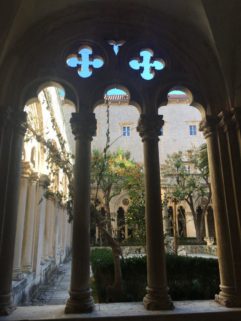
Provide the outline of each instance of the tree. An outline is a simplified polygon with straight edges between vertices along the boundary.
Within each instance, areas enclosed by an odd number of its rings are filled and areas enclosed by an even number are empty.
[[[130,195],[136,183],[137,178],[141,176],[141,166],[130,159],[130,153],[119,150],[113,153],[109,152],[105,149],[103,153],[95,149],[92,154],[91,171],[91,176],[92,190],[94,190],[94,196],[92,200],[91,211],[92,224],[97,225],[108,245],[112,248],[112,252],[114,261],[114,272],[115,277],[114,284],[108,288],[109,292],[109,297],[114,300],[120,300],[122,295],[122,281],[120,263],[120,257],[122,253],[119,242],[113,237],[111,220],[110,203],[112,199],[123,191],[127,190]]]
[[[207,154],[207,148],[205,144],[200,147],[186,152],[179,152],[169,155],[165,163],[162,167],[161,175],[165,177],[167,182],[166,191],[166,197],[179,201],[186,201],[191,211],[193,217],[197,238],[200,242],[204,235],[204,216],[211,201],[211,189],[209,181],[208,159]],[[197,212],[197,206],[199,209]]]
[[[128,227],[130,227],[133,232],[133,237],[135,241],[145,244],[146,231],[145,222],[145,203],[144,180],[144,175],[143,166],[139,165],[133,169],[131,174],[129,174],[126,188],[128,189],[128,193],[130,198],[130,205],[127,212],[127,221]]]

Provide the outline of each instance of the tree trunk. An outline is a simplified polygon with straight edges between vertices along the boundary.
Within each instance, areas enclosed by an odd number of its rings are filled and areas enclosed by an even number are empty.
[[[112,236],[112,227],[111,220],[110,205],[109,206],[110,202],[109,195],[105,195],[105,209],[106,213],[107,225],[107,229],[108,233]]]
[[[186,199],[186,201],[188,204],[192,213],[193,218],[194,222],[194,224],[196,232],[196,238],[198,242],[201,242],[202,240],[201,227],[201,223],[200,225],[197,218],[197,214],[195,209],[194,206],[192,197],[190,195],[189,199]],[[201,219],[202,221],[202,218]]]
[[[96,221],[96,223],[103,236],[106,240],[108,245],[111,247],[112,251],[113,258],[114,264],[114,281],[113,285],[109,285],[107,289],[108,295],[108,300],[111,302],[116,302],[120,301],[123,296],[122,280],[121,265],[120,257],[122,256],[122,252],[121,248],[119,244],[116,240],[114,240],[111,234],[106,230],[105,225],[105,221],[101,215],[100,215],[96,209],[93,209],[93,213],[95,217]]]
[[[111,302],[117,302],[121,300],[123,296],[122,279],[121,265],[120,256],[122,256],[122,251],[118,242],[114,240],[112,236],[106,230],[101,227],[100,227],[102,231],[104,236],[106,239],[108,244],[111,248],[112,250],[113,259],[114,263],[114,281],[113,285],[109,286],[108,286],[107,290],[108,296],[108,301]]]

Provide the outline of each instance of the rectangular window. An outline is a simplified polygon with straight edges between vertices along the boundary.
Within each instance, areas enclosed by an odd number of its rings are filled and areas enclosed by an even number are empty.
[[[197,129],[196,125],[189,125],[189,134],[193,136],[196,135],[197,135]]]
[[[130,126],[123,126],[122,129],[122,135],[125,136],[130,136]]]

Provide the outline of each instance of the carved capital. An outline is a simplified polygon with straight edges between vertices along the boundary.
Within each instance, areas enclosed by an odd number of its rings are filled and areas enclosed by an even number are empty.
[[[16,133],[20,135],[24,136],[26,131],[26,126],[27,116],[26,112],[21,111],[19,112],[13,112],[11,113],[10,124]]]
[[[96,134],[96,126],[97,122],[96,121],[95,114],[93,113],[86,112],[82,112],[80,113],[73,113],[70,122],[71,123],[72,131],[75,136],[76,140],[81,138],[89,140],[92,140],[93,136],[97,135]]]
[[[12,109],[9,107],[4,107],[0,106],[0,127],[4,127],[10,120],[11,119]]]
[[[21,176],[24,177],[30,177],[32,172],[31,169],[30,163],[28,162],[22,161],[21,166]]]
[[[211,136],[216,132],[218,123],[219,122],[219,118],[214,116],[207,116],[206,119],[200,122],[199,130],[203,132],[205,138],[207,138]]]
[[[237,129],[241,129],[241,107],[237,107],[233,109],[232,110],[232,120],[235,125]]]
[[[37,172],[33,172],[32,170],[30,177],[31,182],[37,182],[39,180],[39,176]]]
[[[160,131],[164,124],[163,117],[162,115],[142,114],[138,122],[137,130],[139,133],[143,141],[150,139],[154,139],[158,140],[158,136],[160,135]]]
[[[39,181],[39,185],[46,189],[47,189],[48,185],[49,187],[50,181],[50,180],[48,176],[44,174],[40,175]]]
[[[232,113],[231,112],[223,111],[221,112],[220,112],[218,116],[219,118],[219,122],[218,127],[220,128],[225,132],[226,132],[231,128],[229,127],[233,127],[232,117]]]

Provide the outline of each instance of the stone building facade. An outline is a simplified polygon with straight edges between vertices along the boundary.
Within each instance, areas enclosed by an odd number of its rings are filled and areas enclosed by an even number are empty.
[[[65,150],[68,154],[71,152],[65,128],[61,97],[56,87],[49,87],[40,92],[37,100],[29,102],[25,108],[27,115],[27,131],[22,152],[20,187],[18,203],[17,228],[15,244],[13,270],[13,294],[15,303],[26,303],[36,290],[41,283],[48,282],[52,274],[61,263],[70,255],[71,247],[72,227],[68,220],[66,205],[68,197],[68,178],[62,169],[51,163],[47,143],[49,143],[56,147],[57,151],[63,152],[60,142],[60,136],[65,142]],[[52,166],[56,166],[55,172],[51,171]]]
[[[203,134],[199,129],[199,127],[202,117],[198,109],[190,105],[191,98],[185,93],[181,91],[174,91],[168,94],[168,102],[166,106],[159,107],[158,113],[163,116],[164,124],[161,130],[159,138],[159,150],[160,172],[162,182],[166,181],[162,174],[162,165],[168,156],[179,151],[186,152],[191,149],[200,147],[205,141]],[[97,132],[92,143],[92,150],[96,149],[103,151],[106,144],[106,132],[108,126],[110,133],[110,146],[109,151],[114,152],[121,149],[130,153],[132,159],[137,162],[143,164],[143,148],[141,139],[137,131],[139,113],[136,107],[129,105],[129,97],[123,93],[122,95],[107,95],[106,98],[109,102],[109,127],[107,124],[107,103],[97,106],[94,111],[97,119]],[[122,195],[113,198],[110,204],[113,219],[112,223],[114,236],[117,234],[118,226],[118,210],[122,209],[126,215],[128,207],[127,205],[128,199],[128,193],[123,191]],[[183,236],[190,237],[196,237],[196,233],[192,214],[189,207],[184,200],[178,204],[177,210],[183,209],[185,232]],[[169,200],[169,204],[165,205],[164,212],[164,220],[172,220],[168,214],[168,207],[173,209],[173,202]],[[170,234],[170,228],[164,223],[165,230],[165,234]],[[128,226],[125,226],[125,239],[128,239]],[[162,196],[166,191],[165,184],[162,184]],[[209,228],[206,221],[205,228],[207,237]],[[201,204],[199,199],[199,203],[195,204],[196,209]],[[181,225],[180,219],[178,224]]]

